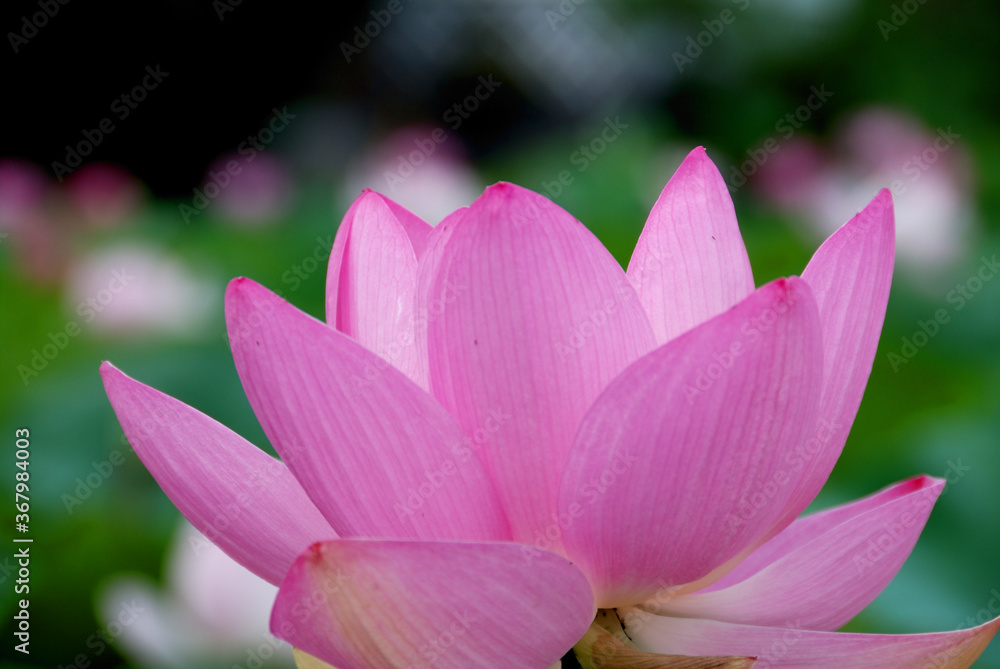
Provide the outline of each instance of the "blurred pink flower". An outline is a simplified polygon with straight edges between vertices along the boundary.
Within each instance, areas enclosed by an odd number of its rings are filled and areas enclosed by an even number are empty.
[[[968,247],[973,217],[968,158],[958,135],[948,128],[929,130],[916,120],[898,111],[871,107],[852,116],[836,134],[830,152],[815,141],[804,137],[795,137],[780,144],[780,148],[762,165],[754,183],[764,197],[783,209],[804,217],[815,229],[816,236],[822,237],[836,229],[844,218],[852,214],[853,203],[887,185],[893,194],[897,217],[897,250],[904,267],[925,272],[929,269],[946,266],[960,258]]]
[[[60,279],[65,268],[69,253],[69,245],[48,207],[55,191],[44,171],[32,163],[17,159],[0,159],[0,243],[10,249],[7,254],[21,273],[34,281],[46,284],[55,284]]]
[[[83,222],[94,227],[107,228],[122,224],[129,220],[141,207],[145,198],[143,185],[128,171],[117,165],[106,163],[92,163],[83,166],[73,172],[66,182],[65,187],[71,204]]]
[[[0,160],[0,231],[11,230],[26,224],[32,215],[43,207],[50,185],[48,177],[42,169],[29,162],[16,159],[6,158]]]
[[[250,226],[263,225],[274,222],[289,210],[293,199],[293,180],[287,165],[280,157],[263,152],[256,152],[251,159],[237,153],[220,157],[211,167],[206,177],[202,190],[207,193],[208,184],[214,184],[219,187],[215,201],[224,220],[238,224]]]
[[[970,666],[998,629],[1000,618],[969,630],[906,636],[833,633],[876,597],[907,558],[945,482],[920,475],[867,498],[799,519],[838,460],[867,383],[888,299],[893,260],[893,209],[885,190],[821,246],[801,276],[779,279],[756,288],[726,185],[701,148],[682,163],[654,206],[626,273],[588,230],[550,200],[511,184],[499,183],[433,228],[386,197],[366,191],[351,206],[333,244],[327,288],[327,323],[316,321],[249,279],[235,279],[227,290],[226,313],[235,364],[254,411],[283,461],[277,461],[209,417],[103,364],[107,394],[136,452],[180,510],[232,557],[279,588],[270,629],[306,653],[338,667],[471,666],[548,667],[575,645],[578,655],[653,653],[732,657],[723,666],[812,667]],[[617,642],[598,623],[608,619],[629,632]]]
[[[0,160],[0,243],[10,243],[15,250],[12,254],[20,271],[32,280],[54,285],[63,279],[71,260],[72,251],[89,228],[106,228],[126,223],[141,208],[145,195],[143,185],[124,169],[115,165],[100,163],[89,164],[76,170],[61,187],[53,183],[42,169],[30,163],[12,159]]]
[[[116,620],[122,629],[116,640],[122,650],[141,666],[151,669],[188,669],[192,667],[228,665],[239,663],[260,667],[283,667],[293,665],[289,644],[273,638],[267,631],[268,615],[277,589],[235,562],[185,521],[179,529],[168,556],[166,571],[166,588],[162,591],[146,579],[134,576],[122,577],[102,589],[99,608],[111,634],[118,630],[113,625]],[[129,617],[121,616],[125,607],[129,607]]]

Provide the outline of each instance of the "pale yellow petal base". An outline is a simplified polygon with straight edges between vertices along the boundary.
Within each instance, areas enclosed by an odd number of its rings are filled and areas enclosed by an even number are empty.
[[[583,637],[574,647],[574,651],[583,669],[749,669],[756,664],[756,658],[738,657],[698,657],[654,654],[641,651],[632,642],[625,633],[617,616],[613,611],[603,609],[598,611],[597,617]]]
[[[639,650],[626,635],[616,614],[608,610],[599,610],[594,622],[582,638],[573,649],[583,669],[751,669],[756,663],[755,658],[737,657],[698,657],[652,654]],[[298,669],[338,669],[296,648],[292,652]],[[557,662],[551,669],[558,669],[561,663]]]
[[[337,669],[337,668],[302,651],[297,648],[293,648],[293,654],[296,665],[298,669]]]

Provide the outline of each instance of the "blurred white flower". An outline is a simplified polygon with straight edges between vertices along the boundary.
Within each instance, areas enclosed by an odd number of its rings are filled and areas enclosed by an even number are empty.
[[[134,243],[105,249],[79,256],[69,270],[66,291],[67,307],[75,318],[81,318],[85,327],[99,333],[112,334],[163,334],[190,336],[200,334],[211,320],[221,295],[216,283],[197,275],[178,259],[156,247]]]
[[[897,254],[903,270],[933,270],[947,267],[968,251],[974,216],[971,192],[969,160],[958,133],[947,127],[932,130],[902,112],[885,108],[869,108],[852,115],[836,134],[829,149],[810,139],[798,136],[780,143],[778,150],[769,157],[752,183],[764,197],[779,208],[804,218],[813,228],[812,237],[824,239],[855,212],[880,188],[888,184],[895,202]]]
[[[185,521],[179,528],[168,557],[165,588],[161,590],[147,579],[132,576],[122,577],[104,588],[99,597],[99,613],[107,623],[109,635],[117,631],[116,644],[121,652],[145,669],[190,669],[194,667],[234,666],[277,669],[294,666],[289,645],[268,633],[268,620],[277,589],[236,563]],[[122,620],[123,607],[135,612],[116,627],[112,622]]]
[[[353,200],[365,187],[384,194],[434,226],[454,210],[472,203],[482,193],[483,185],[466,159],[459,138],[441,127],[425,126],[412,126],[397,131],[369,150],[360,160],[361,169],[349,175],[343,195],[347,200]]]

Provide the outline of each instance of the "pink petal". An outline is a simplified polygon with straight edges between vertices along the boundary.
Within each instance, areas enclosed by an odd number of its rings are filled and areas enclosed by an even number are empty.
[[[376,195],[387,205],[393,214],[402,225],[418,258],[422,254],[427,243],[428,237],[434,228],[421,218],[393,200],[381,194]]]
[[[758,657],[758,666],[773,669],[899,669],[903,668],[966,669],[976,660],[1000,627],[1000,618],[974,628],[949,632],[907,635],[864,634],[808,631],[797,628],[798,620],[787,620],[784,627],[756,627],[706,620],[662,617],[632,610],[623,614],[628,633],[640,648],[649,652],[695,655],[749,655]]]
[[[315,541],[337,536],[284,465],[214,420],[179,401],[128,377],[108,362],[103,362],[101,372],[107,395],[135,452],[167,495],[192,524],[232,558],[262,578],[274,584],[280,582],[297,555]]]
[[[539,553],[527,561],[517,544],[485,543],[399,542],[362,540],[341,540],[316,544],[298,559],[280,588],[271,619],[271,631],[300,649],[340,669],[427,666],[442,668],[495,667],[548,668],[582,637],[595,615],[592,592],[584,576],[569,561],[550,553]]]
[[[342,536],[370,536],[412,538],[506,539],[510,535],[497,497],[471,442],[451,415],[406,376],[348,337],[304,313],[248,279],[234,279],[226,292],[226,312],[235,364],[251,404],[267,435],[311,498]]]
[[[420,372],[424,379],[428,379],[428,329],[431,323],[439,317],[456,296],[451,286],[446,286],[438,293],[432,293],[432,285],[438,271],[445,248],[456,226],[468,211],[469,207],[463,207],[454,211],[433,228],[426,241],[425,249],[419,259],[417,286],[415,336],[421,365]]]
[[[327,319],[329,323],[355,339],[422,385],[426,385],[426,377],[420,374],[424,369],[414,338],[414,294],[417,276],[417,252],[412,239],[417,238],[421,251],[431,227],[385,197],[371,191],[365,191],[352,205],[339,229],[332,249],[327,280]]]
[[[482,453],[506,509],[515,538],[530,543],[552,518],[560,470],[580,418],[601,389],[626,365],[653,347],[652,331],[633,290],[617,262],[585,227],[548,199],[512,184],[500,183],[488,188],[447,233],[444,247],[423,257],[418,303],[429,312],[428,337],[431,389],[470,435],[481,434],[492,411],[512,416],[500,431],[484,436]]]
[[[806,442],[798,465],[804,472],[800,479],[800,490],[777,529],[781,528],[801,513],[821,489],[840,456],[861,401],[874,359],[885,314],[892,276],[894,253],[894,220],[891,193],[884,188],[869,205],[836,232],[817,250],[802,276],[815,295],[822,322],[824,353],[824,385],[816,433]]]
[[[889,583],[909,556],[944,485],[944,480],[923,476],[893,486],[865,499],[801,519],[758,550],[739,566],[706,591],[678,597],[660,604],[659,613],[765,626],[780,626],[793,619],[799,628],[831,631],[840,628],[871,602]]]
[[[783,509],[795,488],[783,469],[806,430],[814,424],[821,382],[821,344],[817,310],[805,282],[793,276],[767,284],[731,310],[678,337],[630,366],[604,391],[583,420],[563,475],[556,531],[562,529],[568,554],[590,578],[602,608],[636,603],[660,587],[696,582],[749,547]],[[755,515],[744,521],[733,512],[762,489],[770,491]]]
[[[667,184],[653,208],[637,243],[628,268],[628,275],[650,320],[659,345],[669,340],[733,306],[755,290],[752,271],[737,223],[734,207],[725,182],[703,148],[699,147],[690,153]]]

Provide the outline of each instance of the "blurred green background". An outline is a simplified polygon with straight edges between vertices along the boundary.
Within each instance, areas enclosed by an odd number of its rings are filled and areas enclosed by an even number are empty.
[[[84,6],[67,5],[9,58],[15,97],[24,101],[29,130],[0,144],[1,433],[6,441],[5,489],[13,486],[15,428],[31,430],[31,656],[12,653],[13,574],[0,553],[1,656],[8,667],[167,667],[123,640],[130,632],[112,624],[121,602],[108,600],[128,573],[159,590],[162,606],[186,607],[184,589],[164,574],[179,516],[126,444],[96,372],[106,358],[127,373],[198,408],[263,447],[267,443],[242,392],[226,343],[222,295],[230,277],[251,276],[315,316],[322,316],[326,253],[340,217],[363,186],[383,192],[436,223],[449,209],[469,203],[484,185],[504,179],[547,194],[592,229],[624,265],[661,186],[692,147],[703,144],[730,185],[758,284],[800,271],[831,226],[863,207],[881,186],[893,188],[901,244],[886,322],[866,395],[843,456],[815,507],[844,502],[921,472],[950,479],[913,554],[893,583],[847,629],[899,633],[957,629],[1000,615],[1000,548],[1000,283],[988,270],[1000,250],[1000,44],[995,34],[1000,8],[987,2],[845,2],[740,0],[720,2],[604,2],[589,0],[495,3],[403,1],[345,8],[319,32],[302,6],[165,7],[171,29],[138,24],[132,40],[167,40],[175,27],[189,27],[200,55],[211,42],[242,45],[226,59],[182,64],[123,120],[107,101],[132,90],[158,56],[133,58],[131,69],[89,76],[95,96],[59,108],[31,106],[32,90],[51,96],[61,80],[43,64],[80,55],[54,37],[78,20],[109,29]],[[239,639],[221,655],[191,653],[182,666],[253,666],[254,644]],[[273,50],[249,98],[187,97],[191,80],[206,91],[253,78],[269,42]],[[105,115],[117,125],[62,182],[59,166]],[[3,27],[20,35],[36,4],[11,9]],[[994,644],[975,666],[1000,668],[1000,645]],[[9,547],[14,515],[9,508],[0,534]],[[309,58],[290,56],[307,30]],[[153,612],[168,640],[172,616]],[[209,138],[177,127],[216,128]],[[241,30],[275,24],[275,34]],[[269,654],[261,666],[288,666]],[[115,285],[115,270],[136,278]],[[191,117],[171,115],[185,104]]]

